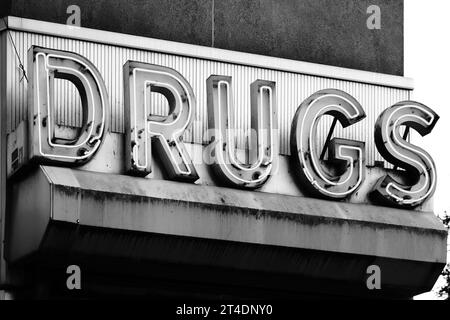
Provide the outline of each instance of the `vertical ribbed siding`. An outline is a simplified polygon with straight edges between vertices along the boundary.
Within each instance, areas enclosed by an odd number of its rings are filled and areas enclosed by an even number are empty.
[[[56,123],[59,125],[74,127],[82,127],[82,109],[81,100],[77,90],[75,86],[70,82],[66,80],[59,79],[55,79],[55,87]]]
[[[6,49],[7,39],[7,31],[0,31],[0,241],[3,243],[0,246],[0,283],[4,283],[6,280],[6,264],[4,252],[3,240],[6,239],[5,232],[7,228],[5,225],[5,221],[7,190],[6,184],[7,178],[7,146],[5,130],[6,121],[6,107],[7,101],[6,90],[7,84],[6,77],[7,53]]]
[[[296,110],[303,100],[318,90],[329,88],[340,89],[352,95],[361,103],[367,114],[367,119],[342,131],[339,124],[334,136],[365,141],[367,152],[367,165],[373,165],[375,161],[383,161],[376,150],[373,137],[373,126],[381,111],[399,101],[409,99],[410,91],[406,90],[285,72],[186,57],[75,40],[14,31],[11,33],[27,71],[28,69],[26,52],[31,45],[37,45],[49,48],[76,52],[90,60],[99,70],[105,81],[111,103],[111,132],[124,132],[123,115],[123,86],[122,67],[128,59],[171,67],[181,73],[193,87],[197,102],[196,117],[192,126],[185,134],[185,141],[195,143],[206,143],[207,117],[206,94],[206,79],[212,74],[232,76],[236,118],[238,127],[245,129],[250,127],[250,84],[257,79],[275,81],[277,85],[280,138],[280,150],[282,154],[290,154],[289,139],[291,123]],[[13,58],[8,70],[10,88],[7,115],[7,132],[14,130],[21,120],[26,119],[27,85],[25,80],[20,81],[21,74],[18,61],[15,57],[13,46],[9,45],[8,50]],[[58,109],[56,113],[58,124],[78,127],[81,123],[81,112],[80,101],[76,94],[76,89],[65,81],[58,81],[56,103]],[[159,97],[153,97],[152,102],[152,113],[162,115],[167,113],[166,102]],[[319,126],[318,145],[323,145],[331,123],[330,119],[323,119]],[[238,148],[244,148],[246,139],[243,133],[238,139]]]

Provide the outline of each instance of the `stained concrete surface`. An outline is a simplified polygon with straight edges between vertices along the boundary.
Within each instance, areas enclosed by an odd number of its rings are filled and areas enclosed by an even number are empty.
[[[233,0],[133,0],[126,1],[108,0],[42,0],[38,1],[24,0],[4,0],[0,9],[0,15],[5,16],[9,15],[58,23],[66,23],[69,16],[66,12],[68,5],[78,5],[81,10],[81,26],[86,27],[205,46],[214,46],[220,48],[344,67],[390,74],[403,75],[403,0],[249,0],[245,1]],[[367,9],[371,5],[378,5],[381,10],[381,30],[369,30],[365,24],[368,18]]]

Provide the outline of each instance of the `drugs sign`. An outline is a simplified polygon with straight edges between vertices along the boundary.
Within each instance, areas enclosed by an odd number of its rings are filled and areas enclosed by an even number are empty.
[[[81,166],[94,158],[108,133],[109,100],[104,81],[95,66],[85,58],[74,53],[32,46],[29,51],[29,114],[26,150],[22,165],[29,163],[45,163],[64,166]],[[143,177],[152,173],[155,154],[160,158],[168,179],[194,183],[201,177],[183,140],[183,134],[196,118],[197,98],[189,82],[178,71],[165,66],[128,60],[123,67],[124,115],[125,132],[124,136],[123,173]],[[278,117],[281,106],[277,105],[278,84],[268,79],[258,79],[249,85],[251,101],[251,136],[247,162],[238,158],[236,143],[237,120],[233,111],[241,106],[234,104],[233,79],[229,76],[211,74],[206,80],[209,147],[208,166],[219,184],[249,190],[260,189],[276,174],[279,160],[279,138]],[[299,105],[292,121],[290,138],[292,174],[303,192],[309,196],[333,200],[345,200],[358,191],[366,176],[365,150],[367,141],[334,138],[328,141],[328,158],[324,159],[316,145],[318,123],[323,116],[331,116],[346,129],[366,119],[365,107],[348,93],[333,88],[317,91]],[[374,124],[374,139],[377,150],[386,161],[405,171],[410,178],[406,183],[388,173],[379,179],[370,193],[376,203],[407,208],[417,207],[432,196],[436,187],[436,168],[431,156],[424,150],[410,143],[402,133],[403,128],[416,130],[423,136],[431,133],[440,116],[428,107],[415,101],[402,101],[386,109]],[[55,135],[54,122],[55,107],[53,97],[55,93],[54,81],[59,78],[70,81],[78,90],[82,104],[82,125],[72,139],[62,140]],[[161,94],[167,101],[169,110],[166,116],[151,114],[151,93]],[[18,171],[18,165],[11,172]]]

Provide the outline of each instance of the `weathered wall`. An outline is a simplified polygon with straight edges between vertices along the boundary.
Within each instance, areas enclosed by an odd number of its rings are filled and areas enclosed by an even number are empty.
[[[126,1],[106,0],[41,0],[37,1],[25,0],[3,0],[0,15],[10,15],[59,23],[66,23],[68,16],[66,10],[69,5],[78,5],[81,9],[81,26],[194,44],[208,46],[338,66],[398,75],[403,75],[403,0],[252,0],[243,1],[235,0],[130,0]],[[381,30],[369,30],[365,24],[369,16],[366,12],[369,5],[378,5],[381,9]]]

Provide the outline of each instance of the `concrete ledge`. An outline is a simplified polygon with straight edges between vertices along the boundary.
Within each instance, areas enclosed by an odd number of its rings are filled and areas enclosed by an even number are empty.
[[[226,276],[227,281],[234,281],[239,285],[277,290],[289,290],[327,294],[348,291],[358,295],[368,293],[365,283],[367,267],[374,264],[382,267],[384,291],[381,296],[409,297],[430,290],[446,262],[446,230],[434,214],[320,200],[181,183],[83,171],[65,168],[42,166],[31,171],[27,176],[13,182],[10,214],[7,218],[10,225],[6,249],[7,260],[11,263],[18,263],[32,256],[49,257],[66,256],[84,258],[86,262],[97,260],[96,268],[102,268],[109,258],[119,259],[132,275],[145,263],[150,271],[156,265],[167,265],[167,269],[179,265],[191,266],[193,277],[206,278],[205,268],[211,271],[208,277],[213,283],[222,273],[233,274],[231,270],[239,271],[236,277]],[[270,284],[267,278],[269,274],[284,280]],[[252,283],[248,282],[247,272],[256,272]],[[118,267],[117,272],[124,272],[124,267]],[[145,276],[155,276],[153,271]]]
[[[41,167],[34,179],[50,187],[27,191],[40,201],[47,199],[41,210],[52,220],[89,226],[229,241],[363,255],[437,263],[446,263],[446,230],[433,213],[398,210],[389,208],[333,202],[306,198],[276,195],[256,192],[247,192],[225,188],[187,184],[175,182],[89,172],[55,167]],[[18,204],[22,212],[30,211],[29,203]]]
[[[106,282],[110,288],[116,286],[123,291],[123,279],[127,279],[130,287],[128,291],[145,291],[151,294],[175,285],[177,298],[191,299],[195,296],[210,299],[214,297],[220,299],[252,298],[265,299],[330,297],[375,298],[407,298],[430,290],[442,269],[441,264],[382,258],[363,255],[346,254],[213,240],[81,226],[69,223],[51,222],[39,251],[39,259],[43,264],[60,270],[55,270],[55,274],[64,274],[67,262],[75,263],[81,267],[85,274],[84,290],[94,290]],[[366,285],[367,275],[366,270],[369,265],[378,265],[382,271],[382,291],[368,291]],[[101,279],[95,279],[95,274],[101,275]]]

